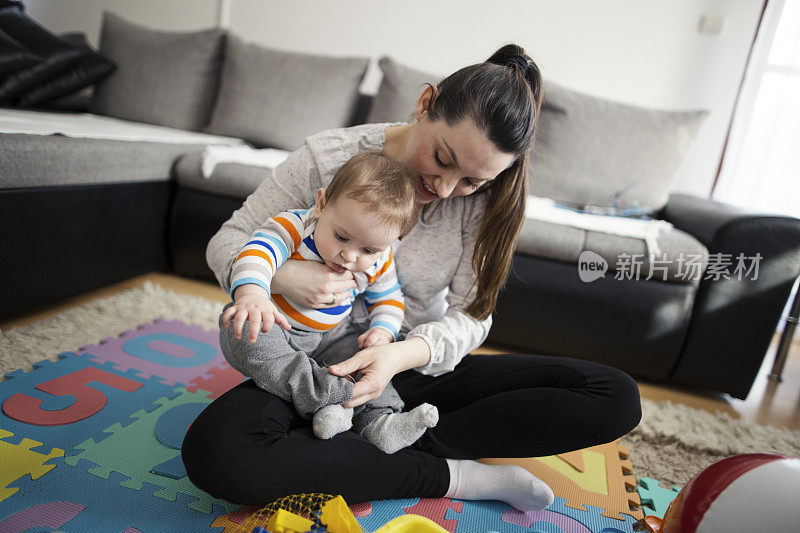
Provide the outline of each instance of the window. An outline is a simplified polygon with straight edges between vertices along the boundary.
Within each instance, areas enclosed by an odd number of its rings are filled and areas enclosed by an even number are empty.
[[[751,56],[737,106],[719,179],[712,194],[714,199],[758,211],[777,213],[800,217],[800,0],[769,0]]]

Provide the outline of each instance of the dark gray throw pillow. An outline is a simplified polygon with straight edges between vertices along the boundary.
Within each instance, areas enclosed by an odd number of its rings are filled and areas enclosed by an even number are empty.
[[[190,32],[168,32],[152,30],[127,22],[112,12],[105,12],[100,36],[100,52],[118,65],[112,75],[97,85],[90,109],[94,113],[130,120],[196,131],[201,130],[208,122],[216,92],[223,42],[223,32],[218,29]]]
[[[23,47],[16,41],[0,30],[0,84],[2,84],[8,76],[28,68],[39,62],[40,58]]]
[[[13,104],[23,94],[30,89],[71,67],[85,57],[89,51],[74,47],[67,42],[57,37],[28,17],[17,3],[12,3],[0,10],[0,31],[3,35],[3,39],[10,47],[15,43],[35,57],[35,61],[25,68],[18,68],[0,80],[0,104]]]
[[[80,49],[84,52],[84,56],[75,64],[69,68],[56,74],[20,95],[17,104],[22,107],[40,106],[58,99],[72,94],[98,82],[113,72],[116,65],[90,48],[85,38],[85,34],[79,33],[60,35],[59,37],[71,45]]]
[[[622,200],[630,206],[636,205],[656,211],[665,205],[671,188],[676,179],[684,156],[708,111],[674,111],[651,109],[618,103],[569,90],[554,83],[544,81],[544,104],[537,127],[536,139],[531,159],[530,193],[576,206],[606,206],[618,192],[623,192]]]
[[[368,123],[398,122],[411,120],[416,103],[427,83],[437,84],[443,77],[411,68],[396,62],[391,57],[381,57],[379,63],[383,76],[380,86],[367,119]]]
[[[243,138],[257,145],[293,150],[301,146],[306,137],[324,130],[350,125],[358,98],[358,89],[368,64],[368,58],[326,56],[280,51],[245,42],[233,35],[228,36],[228,45],[217,102],[207,132]]]

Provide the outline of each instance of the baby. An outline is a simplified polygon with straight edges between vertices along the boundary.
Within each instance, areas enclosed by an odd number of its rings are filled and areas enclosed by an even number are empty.
[[[342,406],[352,395],[353,385],[349,380],[331,374],[327,367],[350,358],[354,353],[334,353],[323,349],[325,333],[350,317],[353,299],[363,292],[368,309],[370,328],[357,339],[360,349],[396,341],[404,316],[404,298],[397,278],[390,245],[413,227],[418,214],[415,205],[413,183],[404,166],[380,152],[363,152],[349,159],[336,174],[327,189],[318,189],[316,204],[308,209],[285,211],[261,225],[234,261],[231,278],[232,303],[227,305],[220,319],[220,328],[229,326],[233,318],[235,337],[240,340],[248,320],[250,342],[259,342],[259,361],[249,360],[235,343],[229,344],[221,334],[222,351],[231,366],[253,379],[258,386],[292,403],[302,416],[313,419],[313,431],[320,438],[326,439],[352,428],[388,454],[414,443],[430,427],[438,423],[438,409],[425,403],[406,413],[401,412],[404,404],[390,382],[380,396],[355,409]],[[286,259],[318,261],[337,272],[352,271],[357,287],[348,299],[337,306],[323,309],[305,308],[279,294],[271,294],[270,283],[275,272]]]

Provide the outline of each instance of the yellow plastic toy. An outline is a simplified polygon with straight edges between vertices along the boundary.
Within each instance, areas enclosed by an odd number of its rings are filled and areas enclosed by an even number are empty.
[[[448,531],[429,519],[419,515],[410,514],[397,517],[378,529],[373,533],[448,533]]]
[[[312,520],[307,519],[290,512],[283,509],[279,509],[267,520],[266,529],[271,533],[303,533],[309,531],[314,524]]]
[[[319,526],[329,533],[364,533],[345,501],[342,497],[315,493],[288,496],[270,504],[249,515],[238,528],[226,528],[225,533],[249,533],[267,531],[271,533],[305,533],[309,531],[317,531]],[[397,517],[384,525],[373,533],[447,533],[447,531],[431,520],[419,515],[410,514]]]

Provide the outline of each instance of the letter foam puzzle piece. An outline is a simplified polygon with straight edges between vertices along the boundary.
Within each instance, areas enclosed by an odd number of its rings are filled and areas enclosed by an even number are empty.
[[[493,501],[461,501],[444,498],[427,500],[419,499],[410,504],[397,505],[405,500],[373,501],[350,506],[360,523],[369,532],[404,512],[426,516],[449,531],[457,533],[487,532],[510,533],[602,533],[634,532],[633,527],[643,516],[639,508],[639,499],[634,487],[632,471],[626,449],[615,442],[555,456],[521,459],[486,459],[481,461],[490,464],[516,464],[526,468],[549,484],[556,494],[556,501],[548,510],[525,513],[520,512],[501,502]]]
[[[210,378],[199,377],[188,382],[186,389],[190,392],[195,392],[198,388],[213,393],[208,396],[212,400],[217,398],[232,388],[245,380],[245,376],[225,363],[225,365],[217,368],[212,368],[206,373],[210,375]]]
[[[213,505],[220,505],[230,512],[240,506],[213,497],[193,485],[185,475],[177,479],[153,472],[154,468],[180,457],[180,450],[163,444],[159,440],[156,433],[156,427],[160,418],[176,407],[194,404],[206,405],[211,402],[202,391],[191,393],[179,387],[179,395],[172,398],[165,397],[155,401],[159,406],[150,412],[141,410],[129,415],[136,421],[126,426],[117,423],[103,431],[110,436],[98,442],[88,439],[76,446],[82,452],[66,458],[66,463],[75,467],[82,458],[96,465],[88,472],[106,479],[113,471],[129,478],[122,483],[125,487],[140,490],[144,482],[161,487],[154,495],[174,502],[179,493],[194,497],[194,501],[189,504],[191,508],[207,513],[211,513]]]
[[[152,403],[160,397],[177,395],[172,388],[161,384],[158,378],[143,378],[132,370],[121,372],[109,362],[99,364],[89,357],[79,357],[69,352],[60,354],[58,361],[45,360],[34,364],[34,369],[28,372],[16,371],[7,375],[8,380],[0,383],[0,427],[15,434],[16,439],[27,438],[42,442],[45,447],[64,449],[69,456],[71,448],[91,436],[104,439],[103,430],[116,423],[131,424],[130,413],[139,409],[153,409],[158,407]],[[74,394],[61,394],[54,397],[62,399],[72,399],[71,403],[46,401],[54,396],[42,389],[47,389],[55,383],[57,391],[59,384],[67,383]],[[43,415],[50,415],[60,412],[62,425],[37,425]],[[75,396],[93,395],[96,400],[79,405]],[[84,376],[85,384],[71,378],[77,375]],[[51,410],[56,404],[58,411]],[[103,381],[88,381],[99,378]]]
[[[33,514],[30,509],[47,503],[55,514],[54,518],[60,518],[59,531],[72,532],[128,532],[139,531],[144,533],[154,531],[220,531],[210,527],[214,517],[226,511],[223,507],[214,504],[211,515],[191,508],[191,497],[179,494],[174,502],[155,497],[153,492],[161,488],[144,482],[139,491],[124,487],[125,476],[112,472],[106,480],[88,473],[89,464],[82,460],[75,467],[65,463],[63,457],[51,460],[56,468],[39,479],[22,478],[14,484],[20,491],[0,504],[0,531],[16,531],[23,532],[35,527],[56,527],[42,522],[43,515]],[[4,529],[5,524],[16,525],[17,529]]]
[[[463,506],[463,502],[446,498],[420,498],[418,503],[412,506],[404,507],[403,510],[408,514],[416,514],[428,518],[449,531],[455,531],[458,520],[451,518],[446,518],[448,511],[453,511],[457,513],[461,513]]]
[[[395,518],[406,514],[404,508],[411,507],[419,503],[420,498],[412,498],[410,499],[375,500],[368,503],[371,505],[369,514],[359,517],[357,515],[357,520],[362,528],[366,531],[374,531],[378,529],[383,525]],[[363,513],[364,507],[361,514]]]
[[[114,338],[105,339],[97,345],[82,346],[76,353],[80,355],[89,354],[98,362],[112,361],[120,370],[136,369],[143,377],[160,376],[164,385],[173,386],[180,384],[186,384],[195,379],[212,379],[213,375],[207,374],[211,369],[228,366],[220,350],[218,330],[207,330],[198,326],[190,326],[178,321],[167,321],[159,319],[151,323],[139,326],[136,330],[127,331]]]
[[[41,442],[24,438],[17,444],[12,444],[2,439],[13,436],[11,432],[0,429],[0,502],[16,493],[18,489],[7,487],[13,482],[26,475],[30,475],[33,479],[37,479],[56,467],[45,464],[49,460],[58,457],[63,457],[64,453],[63,449],[53,448],[47,455],[32,450],[32,448],[41,446]]]
[[[641,503],[636,488],[636,482],[632,472],[632,466],[628,458],[628,450],[616,441],[610,443],[562,454],[543,457],[502,459],[503,458],[481,459],[485,464],[515,464],[523,467],[549,485],[557,496],[568,497],[568,506],[587,511],[587,505],[602,509],[605,516],[623,521],[627,515],[642,520]]]
[[[674,486],[669,489],[660,486],[658,481],[651,478],[644,477],[639,480],[637,489],[641,499],[643,512],[646,516],[653,515],[663,518],[669,505],[677,496],[681,488]]]
[[[247,505],[233,512],[216,517],[210,526],[215,527],[220,527],[225,528],[222,533],[240,532],[248,517],[260,509],[258,506]]]
[[[4,519],[0,521],[0,530],[9,533],[20,533],[32,530],[38,531],[42,528],[51,528],[57,530],[85,509],[85,506],[71,502],[49,502],[32,506]]]

